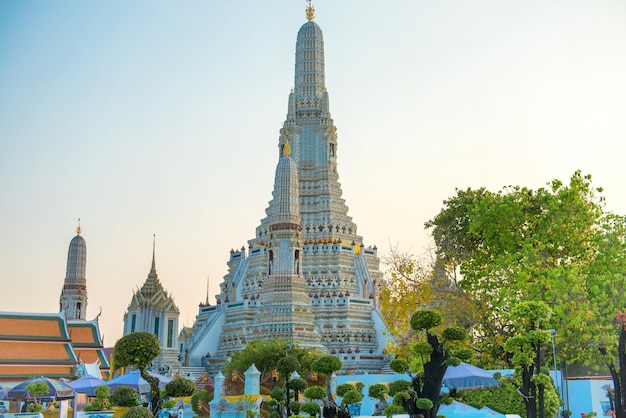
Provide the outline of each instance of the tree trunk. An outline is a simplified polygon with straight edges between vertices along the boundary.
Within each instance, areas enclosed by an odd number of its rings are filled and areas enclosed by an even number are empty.
[[[618,381],[615,387],[615,412],[617,418],[626,418],[625,404],[626,402],[626,325],[622,324],[622,327],[620,333],[618,348],[618,363],[620,367]],[[620,415],[618,415],[618,409]]]
[[[524,397],[526,412],[526,418],[537,418],[536,390],[535,386],[532,384],[531,380],[534,367],[530,367],[523,367],[522,372],[522,386],[520,390]]]
[[[615,414],[615,418],[624,418],[624,410],[621,397],[620,395],[621,391],[620,378],[614,364],[607,364],[608,367],[611,374],[614,385],[614,389],[612,402]]]
[[[433,407],[429,410],[418,410],[422,414],[427,418],[436,418],[439,407],[439,402],[441,389],[443,382],[443,378],[448,366],[444,363],[449,357],[442,344],[439,343],[436,335],[427,333],[427,341],[434,349],[430,356],[430,360],[424,364],[424,384],[421,392],[417,392],[420,398],[427,398],[432,401]]]
[[[150,395],[150,408],[154,416],[157,416],[158,412],[160,408],[160,400],[161,402],[160,395],[159,382],[157,378],[150,376],[145,369],[140,369],[141,377],[145,379],[149,383],[151,388]]]

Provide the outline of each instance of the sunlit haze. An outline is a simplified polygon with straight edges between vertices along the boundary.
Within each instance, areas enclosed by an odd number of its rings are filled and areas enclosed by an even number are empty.
[[[305,20],[305,0],[237,1],[165,1],[155,0],[63,1],[7,0],[0,2],[0,262],[2,311],[57,312],[65,274],[68,247],[80,218],[87,249],[88,319],[101,312],[100,325],[107,347],[122,336],[124,311],[150,271],[153,237],[156,233],[156,266],[159,278],[180,308],[180,324],[192,326],[199,302],[205,301],[209,276],[209,302],[213,303],[232,248],[241,248],[253,237],[271,197],[279,133],[287,111],[288,94],[293,86],[296,33]],[[315,0],[316,21],[323,30],[330,110],[338,130],[338,172],[345,198],[366,245],[377,245],[381,254],[393,246],[421,254],[431,241],[423,223],[435,216],[456,188],[485,187],[495,191],[508,184],[538,188],[556,177],[566,182],[576,169],[593,176],[594,185],[603,187],[607,210],[626,215],[626,1],[518,0],[431,1]]]

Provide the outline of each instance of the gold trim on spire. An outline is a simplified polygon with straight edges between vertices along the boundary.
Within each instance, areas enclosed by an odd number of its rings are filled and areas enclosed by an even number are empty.
[[[76,229],[76,232],[79,236],[82,230],[80,224],[80,218],[78,218],[77,221],[78,221],[78,225]]]
[[[308,5],[306,9],[306,17],[308,21],[312,21],[314,19],[314,15],[315,9],[313,5],[312,4],[312,0],[307,0]]]
[[[284,145],[283,148],[283,155],[285,156],[289,156],[291,152],[291,150],[290,145],[288,140],[287,140]]]

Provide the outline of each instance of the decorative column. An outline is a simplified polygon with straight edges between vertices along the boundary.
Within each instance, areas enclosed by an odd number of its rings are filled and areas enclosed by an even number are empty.
[[[253,363],[250,368],[244,373],[245,378],[244,395],[256,395],[260,394],[260,376],[261,374]]]

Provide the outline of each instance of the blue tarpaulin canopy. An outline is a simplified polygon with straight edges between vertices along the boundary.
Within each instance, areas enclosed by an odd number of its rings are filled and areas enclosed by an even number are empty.
[[[105,382],[104,385],[109,386],[113,391],[116,387],[123,386],[127,386],[135,389],[138,393],[142,394],[146,393],[150,393],[150,384],[146,380],[142,378],[139,371],[134,371],[129,373],[122,376],[117,377],[111,380]]]
[[[79,379],[69,382],[68,385],[74,389],[78,393],[84,393],[91,397],[95,396],[95,389],[99,386],[104,385],[105,381],[92,376],[86,376]]]
[[[499,382],[493,378],[492,372],[487,371],[472,365],[463,362],[457,367],[450,366],[447,368],[442,382],[449,388],[464,389],[469,388],[494,386],[499,385]]]
[[[9,390],[6,396],[10,399],[19,400],[26,398],[33,398],[32,393],[31,395],[25,387],[33,383],[44,382],[48,387],[48,392],[39,398],[60,399],[71,399],[74,395],[74,389],[61,381],[44,377],[39,378],[33,379],[21,383]]]

